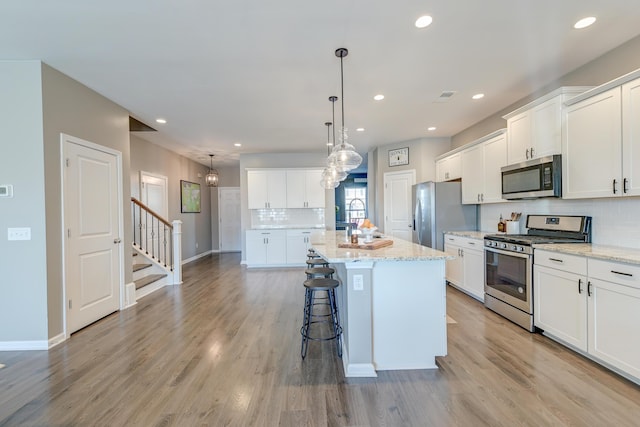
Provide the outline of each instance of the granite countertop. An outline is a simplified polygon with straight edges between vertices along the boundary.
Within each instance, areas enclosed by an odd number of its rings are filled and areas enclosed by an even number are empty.
[[[328,231],[323,233],[318,233],[311,236],[311,245],[316,251],[321,256],[329,262],[336,263],[359,261],[420,261],[443,260],[455,259],[455,257],[440,251],[399,239],[389,239],[393,240],[393,245],[373,250],[338,248],[338,243],[347,242],[346,231]]]
[[[540,244],[534,245],[534,249],[540,249],[555,252],[581,256],[585,257],[640,265],[640,249],[628,248],[612,246],[583,243],[557,243],[555,244]]]
[[[481,231],[445,231],[444,234],[448,234],[456,236],[469,238],[477,240],[483,240],[486,235],[493,234],[505,234],[503,233],[499,233],[496,231],[491,232]]]

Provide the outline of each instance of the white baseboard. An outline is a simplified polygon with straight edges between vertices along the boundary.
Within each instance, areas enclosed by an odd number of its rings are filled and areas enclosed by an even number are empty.
[[[187,259],[184,259],[181,264],[184,265],[211,254],[215,252],[213,250],[209,250],[197,255]]]
[[[125,300],[123,310],[131,307],[137,304],[136,298],[136,294],[135,283],[132,282],[125,285]]]
[[[50,349],[66,340],[66,337],[64,333],[62,333],[58,335],[49,339],[48,342],[48,349]]]
[[[0,351],[21,351],[44,350],[48,350],[49,346],[48,340],[38,340],[36,341],[10,341],[0,342]]]
[[[344,372],[346,377],[377,377],[377,373],[375,369],[373,364],[369,363],[354,364],[349,362],[349,356],[345,346],[343,344],[342,349],[342,359]]]
[[[136,296],[136,300],[140,299],[154,292],[159,289],[160,289],[169,284],[168,281],[168,276],[154,282],[143,287],[138,290],[135,290]]]

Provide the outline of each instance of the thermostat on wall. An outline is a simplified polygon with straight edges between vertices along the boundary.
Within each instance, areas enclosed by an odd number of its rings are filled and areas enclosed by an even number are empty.
[[[4,197],[9,198],[13,197],[13,185],[0,185],[0,197]]]

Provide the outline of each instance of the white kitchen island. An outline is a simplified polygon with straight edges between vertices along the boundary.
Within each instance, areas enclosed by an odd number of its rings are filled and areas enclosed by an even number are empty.
[[[378,370],[427,369],[436,369],[435,357],[447,355],[445,261],[454,258],[443,252],[395,238],[392,246],[374,250],[338,248],[338,243],[348,241],[345,232],[327,232],[312,235],[312,247],[336,269],[336,274],[341,283],[338,294],[338,303],[343,332],[343,362],[346,377],[375,377]]]

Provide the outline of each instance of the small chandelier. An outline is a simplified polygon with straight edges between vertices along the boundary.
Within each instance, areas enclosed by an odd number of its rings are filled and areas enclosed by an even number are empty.
[[[341,74],[341,94],[342,98],[341,102],[342,112],[342,118],[340,140],[341,140],[340,144],[334,147],[328,158],[327,163],[329,167],[334,167],[338,170],[345,172],[347,172],[358,167],[362,161],[362,157],[355,151],[355,147],[347,142],[347,129],[345,128],[344,117],[344,88],[343,65],[343,58],[348,55],[348,50],[345,48],[340,48],[335,51],[335,55],[340,58]]]
[[[210,168],[205,178],[205,182],[207,186],[212,187],[216,187],[218,186],[219,178],[218,173],[216,169],[213,169],[213,167],[212,163],[214,155],[213,154],[209,154],[210,158]]]

